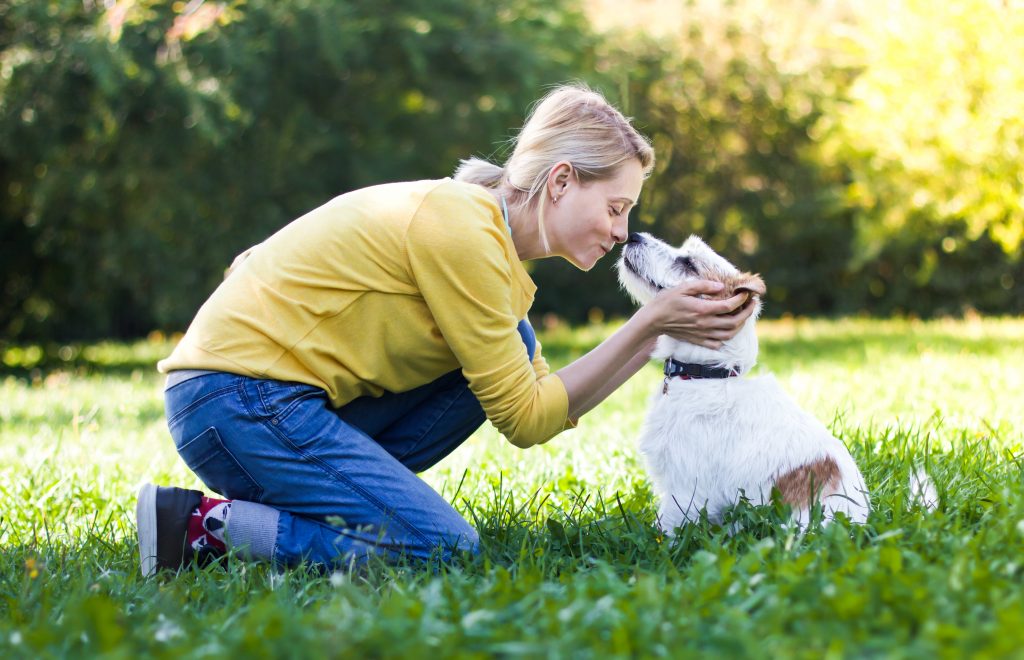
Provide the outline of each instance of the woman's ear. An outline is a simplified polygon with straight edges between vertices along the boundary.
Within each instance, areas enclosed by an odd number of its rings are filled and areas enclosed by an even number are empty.
[[[557,201],[567,190],[571,182],[575,177],[575,172],[573,166],[567,161],[560,161],[553,166],[549,173],[547,185],[549,196],[553,202],[557,203]]]

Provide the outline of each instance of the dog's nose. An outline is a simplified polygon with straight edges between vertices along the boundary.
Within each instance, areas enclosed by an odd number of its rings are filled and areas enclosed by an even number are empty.
[[[640,233],[636,232],[631,232],[628,237],[626,244],[634,244],[643,242],[643,237]]]

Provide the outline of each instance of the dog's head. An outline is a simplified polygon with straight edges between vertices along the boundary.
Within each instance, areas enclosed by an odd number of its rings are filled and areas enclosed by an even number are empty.
[[[633,233],[624,247],[617,265],[620,284],[639,304],[645,304],[662,291],[693,280],[709,280],[723,283],[725,287],[715,298],[728,298],[744,292],[753,298],[754,311],[738,334],[716,351],[662,336],[652,356],[658,358],[672,357],[681,361],[735,368],[744,373],[755,365],[757,354],[757,342],[754,326],[761,309],[761,298],[766,292],[765,284],[758,275],[743,273],[709,247],[698,236],[691,236],[677,249],[647,234]]]

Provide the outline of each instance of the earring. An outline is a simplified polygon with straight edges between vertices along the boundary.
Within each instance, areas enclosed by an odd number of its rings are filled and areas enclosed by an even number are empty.
[[[552,204],[557,204],[558,198],[553,196],[552,199]]]

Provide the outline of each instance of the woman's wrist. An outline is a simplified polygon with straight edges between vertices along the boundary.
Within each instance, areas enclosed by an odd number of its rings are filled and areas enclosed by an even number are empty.
[[[643,347],[654,341],[659,336],[664,333],[658,320],[658,316],[656,312],[652,307],[653,300],[640,308],[630,319],[637,324],[637,328]]]

